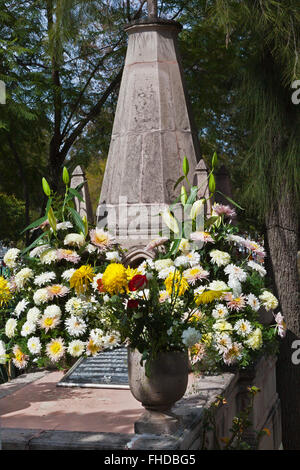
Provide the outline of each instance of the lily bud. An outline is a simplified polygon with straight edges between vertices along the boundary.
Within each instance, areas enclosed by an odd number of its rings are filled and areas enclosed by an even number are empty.
[[[179,229],[177,221],[172,215],[169,209],[166,208],[162,214],[161,215],[164,222],[170,230],[171,230],[175,233],[179,233]]]
[[[68,184],[70,180],[68,171],[66,167],[64,167],[63,170],[63,183],[64,181],[65,185],[69,185]]]
[[[186,190],[184,186],[182,186],[181,189],[181,197],[180,195],[182,205],[185,205],[188,198]]]
[[[51,190],[49,185],[46,179],[43,176],[42,180],[42,184],[43,190],[46,196],[49,197],[51,193]]]
[[[205,199],[201,199],[196,201],[195,201],[191,209],[190,216],[192,220],[196,219],[196,218],[200,213],[204,212],[204,207]]]

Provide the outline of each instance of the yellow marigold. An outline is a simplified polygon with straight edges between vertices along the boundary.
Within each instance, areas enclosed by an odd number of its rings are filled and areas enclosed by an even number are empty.
[[[126,268],[120,263],[112,263],[108,265],[102,277],[102,284],[104,291],[105,291],[113,295],[114,294],[123,293],[127,291],[128,281]]]
[[[173,272],[170,272],[170,273],[166,279],[165,282],[166,289],[169,295],[176,294],[174,295],[182,296],[189,287],[189,285],[187,281],[182,275],[182,274],[177,271]]]
[[[220,298],[223,294],[223,292],[221,291],[207,290],[209,291],[205,291],[200,294],[196,294],[195,297],[195,301],[196,305],[205,304],[213,302],[216,299]]]
[[[12,296],[12,295],[9,288],[9,284],[7,280],[4,277],[0,276],[0,306],[1,308],[3,304],[7,304],[10,300]]]
[[[93,268],[89,265],[83,265],[78,269],[74,272],[70,279],[70,287],[75,289],[77,294],[83,293],[88,289],[90,284],[93,280],[93,278],[95,275]]]

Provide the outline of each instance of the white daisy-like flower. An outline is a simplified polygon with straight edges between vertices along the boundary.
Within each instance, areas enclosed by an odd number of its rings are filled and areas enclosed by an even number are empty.
[[[69,269],[64,271],[61,276],[64,281],[68,282],[76,270],[75,268],[71,268]]]
[[[6,354],[6,349],[5,344],[1,339],[0,341],[0,364],[2,364],[2,365],[6,363],[7,359]]]
[[[225,305],[221,304],[217,304],[213,310],[212,312],[212,316],[216,319],[225,319],[229,314],[228,310]]]
[[[39,323],[40,328],[44,329],[46,333],[50,330],[54,329],[55,328],[60,324],[61,320],[61,310],[59,306],[55,305],[49,305],[45,310],[38,323]]]
[[[251,260],[246,264],[251,268],[259,273],[261,277],[264,277],[267,273],[266,269],[260,264],[255,262]]]
[[[73,233],[67,234],[64,240],[64,245],[81,247],[82,246],[85,244],[85,238],[83,234]]]
[[[237,266],[233,264],[230,264],[224,268],[224,272],[232,278],[234,278],[241,282],[244,282],[247,278],[247,274],[244,270]]]
[[[54,249],[48,249],[44,251],[43,251],[41,255],[40,256],[40,260],[42,264],[47,264],[47,265],[57,261],[57,251]]]
[[[247,297],[247,303],[254,311],[258,311],[260,307],[260,303],[257,297],[253,294],[249,294]]]
[[[27,342],[27,347],[31,354],[36,355],[40,354],[42,347],[40,340],[38,337],[31,337]]]
[[[241,319],[237,321],[234,326],[234,330],[240,335],[243,337],[245,337],[249,335],[252,331],[252,329],[253,329],[251,324],[248,320],[242,319]]]
[[[230,336],[226,333],[216,333],[213,339],[213,344],[216,350],[221,354],[225,353],[232,345],[232,340]]]
[[[29,303],[29,301],[24,298],[16,305],[14,312],[12,313],[17,316],[19,319],[20,314],[23,313]]]
[[[61,313],[61,308],[57,305],[53,305],[55,304],[47,306],[45,310],[44,309],[44,314],[48,315],[49,316],[59,316],[60,318],[62,311]]]
[[[108,348],[111,349],[115,347],[120,345],[120,340],[121,340],[120,336],[118,332],[112,332],[109,334],[104,336],[103,339],[103,344],[104,348]]]
[[[232,365],[234,364],[242,358],[243,348],[242,344],[238,343],[239,342],[234,342],[228,350],[224,352],[223,356],[223,360],[226,365]]]
[[[11,269],[15,267],[16,267],[17,262],[17,258],[20,252],[20,250],[16,248],[10,248],[5,254],[3,258],[4,263]]]
[[[85,250],[90,254],[94,253],[98,251],[98,249],[94,244],[93,246],[90,242],[86,247]]]
[[[189,263],[190,267],[195,267],[193,266],[199,265],[200,260],[200,256],[198,252],[194,250],[187,253],[185,255]]]
[[[34,293],[33,298],[35,305],[40,305],[46,303],[49,299],[48,291],[46,288],[43,288],[39,289]]]
[[[183,331],[182,336],[182,341],[188,348],[193,346],[199,342],[201,338],[201,334],[199,331],[192,327],[190,327]]]
[[[26,337],[30,335],[35,332],[36,328],[36,324],[32,322],[28,321],[26,321],[23,325],[21,331],[21,336]]]
[[[58,231],[59,230],[65,230],[73,228],[73,226],[71,222],[69,221],[65,221],[60,223],[59,222],[56,226],[56,230]]]
[[[159,293],[159,302],[162,303],[170,299],[170,297],[169,293],[165,290],[160,290]]]
[[[186,255],[179,255],[174,261],[174,265],[177,267],[188,267],[190,265],[189,260]]]
[[[85,322],[80,318],[72,315],[71,317],[65,320],[66,330],[67,328],[68,333],[72,336],[78,337],[85,333],[87,326]]]
[[[39,245],[32,250],[30,251],[29,256],[32,257],[38,257],[45,251],[50,249],[50,245],[48,244],[42,244],[44,245]]]
[[[102,330],[98,328],[94,329],[90,332],[90,338],[95,346],[98,347],[103,347],[104,343],[103,338],[104,338],[104,334]]]
[[[209,284],[207,288],[210,290],[219,291],[229,291],[228,286],[225,282],[217,280],[214,280]]]
[[[215,264],[220,267],[221,266],[225,266],[229,263],[231,258],[229,253],[218,250],[212,250],[209,254],[211,258],[211,262],[214,264]]]
[[[85,349],[86,343],[80,340],[74,340],[70,342],[68,346],[67,351],[72,357],[79,357],[84,353]]]
[[[183,274],[184,278],[188,281],[189,284],[193,285],[199,280],[206,279],[209,275],[209,271],[204,270],[200,265],[197,266],[197,265],[184,271]]]
[[[121,258],[118,252],[119,251],[110,251],[112,252],[107,252],[106,255],[106,259],[112,262],[120,262],[121,260]]]
[[[22,289],[25,285],[29,279],[31,279],[34,275],[32,269],[28,268],[22,268],[15,276],[14,281],[18,289]]]
[[[31,322],[32,323],[36,323],[39,319],[41,314],[40,310],[36,307],[33,307],[29,309],[27,313],[27,321]]]
[[[163,269],[160,272],[159,270],[158,277],[160,279],[166,279],[169,275],[169,274],[174,272],[176,271],[176,267],[174,266],[170,266],[170,267]]]
[[[247,340],[243,343],[247,346],[251,348],[249,349],[256,350],[257,350],[261,348],[263,344],[262,333],[261,329],[260,328],[256,328],[249,336]]]
[[[155,270],[159,272],[172,266],[173,266],[174,263],[173,262],[170,258],[166,259],[161,259],[154,262],[154,264]]]
[[[228,334],[232,331],[233,327],[232,327],[231,323],[230,323],[225,320],[221,320],[223,319],[219,320],[218,320],[214,323],[213,328],[216,331],[223,332],[227,332]]]
[[[183,253],[185,254],[189,252],[191,247],[188,239],[182,238],[179,245],[178,249]]]
[[[65,308],[66,312],[73,314],[77,314],[81,313],[83,308],[84,304],[81,298],[77,297],[71,297],[73,298],[69,299],[65,305]]]
[[[13,318],[9,318],[11,319],[8,319],[5,325],[5,334],[8,338],[12,338],[15,334],[15,332],[17,325],[17,320]]]
[[[266,290],[259,296],[259,299],[262,303],[266,309],[267,311],[276,309],[278,306],[278,301],[276,297],[270,292]]]
[[[98,291],[98,286],[97,281],[102,278],[103,274],[104,273],[99,273],[94,276],[92,284],[91,284],[93,289],[96,291]]]
[[[56,276],[55,272],[51,271],[47,272],[42,273],[34,278],[34,284],[38,285],[39,287],[43,286],[48,283],[49,283],[56,278]]]
[[[24,369],[26,366],[28,362],[28,356],[24,354],[18,345],[15,345],[13,349],[13,353],[14,355],[13,359],[12,359],[15,366],[19,369]]]
[[[53,339],[47,344],[46,349],[46,353],[52,362],[56,362],[62,358],[64,356],[65,352],[65,347],[63,338],[59,337],[54,339]]]

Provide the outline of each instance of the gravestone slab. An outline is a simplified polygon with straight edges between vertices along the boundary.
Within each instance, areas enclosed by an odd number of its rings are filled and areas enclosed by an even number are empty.
[[[127,347],[120,347],[112,350],[103,351],[95,356],[86,358],[80,358],[61,380],[57,384],[57,386],[66,387],[106,388],[129,389],[128,378],[127,353]]]

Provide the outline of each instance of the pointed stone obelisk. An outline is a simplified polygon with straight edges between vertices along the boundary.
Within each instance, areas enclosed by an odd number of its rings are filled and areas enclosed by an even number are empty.
[[[180,24],[174,21],[157,18],[153,16],[132,22],[125,29],[129,36],[127,52],[106,167],[97,214],[98,225],[107,225],[110,231],[113,231],[122,244],[128,246],[143,245],[158,235],[161,225],[160,217],[157,216],[161,209],[173,202],[178,195],[180,185],[174,192],[174,184],[182,174],[182,163],[185,155],[188,159],[192,176],[200,157],[198,139],[193,123],[185,90],[177,45],[177,37],[182,28]]]

